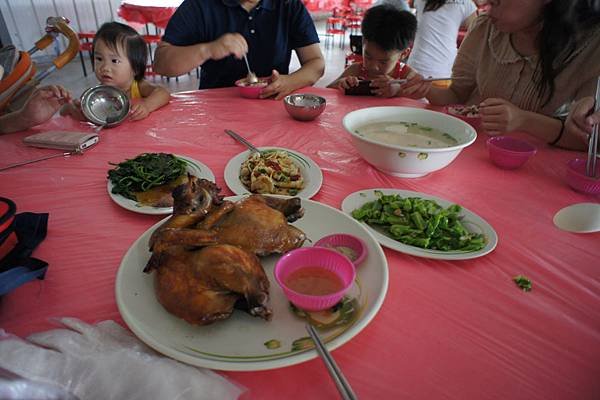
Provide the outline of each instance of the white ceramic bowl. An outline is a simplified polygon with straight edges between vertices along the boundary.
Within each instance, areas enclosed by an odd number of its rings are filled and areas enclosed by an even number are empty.
[[[348,113],[343,119],[343,126],[351,135],[353,144],[364,159],[378,169],[385,173],[396,176],[410,178],[420,177],[443,168],[450,164],[458,155],[462,149],[473,143],[477,136],[475,129],[467,123],[459,119],[443,113],[417,108],[388,106],[390,107],[376,107],[361,109]],[[367,138],[357,133],[357,129],[369,124],[378,122],[411,122],[439,130],[448,134],[457,141],[457,145],[451,147],[437,148],[428,148],[410,147],[385,143]]]

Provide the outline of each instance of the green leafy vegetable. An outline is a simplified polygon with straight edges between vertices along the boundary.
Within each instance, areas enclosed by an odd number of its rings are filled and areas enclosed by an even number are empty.
[[[531,280],[526,277],[522,275],[518,275],[514,277],[513,276],[513,280],[519,288],[521,288],[523,291],[528,292],[532,290],[532,284]]]
[[[370,226],[382,228],[389,236],[405,244],[427,249],[446,251],[463,251],[468,252],[480,250],[485,246],[486,240],[484,235],[471,232],[466,229],[461,222],[461,207],[455,204],[445,208],[439,205],[435,201],[418,198],[403,198],[396,194],[386,195],[379,191],[374,191],[378,199],[367,203],[352,212],[352,216],[358,220],[366,222]]]
[[[172,181],[184,174],[186,170],[186,162],[178,158],[171,154],[161,153],[144,153],[132,159],[116,164],[114,163],[108,163],[117,167],[108,171],[108,179],[113,183],[112,193],[121,195],[130,199],[135,200],[135,192],[143,192]]]

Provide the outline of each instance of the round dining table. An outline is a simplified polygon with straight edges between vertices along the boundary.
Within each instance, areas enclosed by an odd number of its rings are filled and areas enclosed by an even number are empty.
[[[81,155],[50,159],[0,172],[0,195],[14,200],[19,212],[49,213],[48,235],[32,255],[49,263],[45,279],[29,282],[3,297],[0,303],[0,329],[22,337],[54,327],[52,317],[74,317],[90,323],[111,319],[127,327],[117,307],[115,284],[121,261],[136,239],[164,216],[140,214],[121,207],[109,197],[106,172],[115,164],[145,152],[173,153],[198,160],[211,169],[222,194],[231,195],[223,176],[227,162],[246,148],[223,132],[225,128],[235,131],[255,145],[283,147],[309,156],[323,172],[323,184],[312,200],[339,209],[344,199],[353,192],[380,188],[414,191],[455,202],[477,214],[493,227],[499,237],[497,247],[486,256],[465,260],[442,260],[414,256],[383,247],[390,281],[381,307],[363,330],[331,352],[359,399],[600,399],[600,233],[578,234],[560,230],[553,223],[553,216],[563,207],[582,202],[599,203],[600,197],[574,192],[564,181],[566,162],[582,154],[551,147],[516,132],[538,147],[538,153],[518,170],[500,169],[489,161],[484,132],[447,167],[420,178],[399,178],[379,171],[362,159],[342,125],[343,116],[357,109],[379,106],[429,107],[421,102],[400,98],[389,99],[345,96],[336,90],[310,87],[302,91],[323,96],[327,102],[324,112],[312,122],[292,120],[281,101],[240,98],[236,87],[175,93],[169,104],[144,119],[101,131],[99,143]],[[311,358],[301,363],[265,370],[217,371],[245,389],[241,399],[335,399],[340,395],[313,348]],[[90,125],[59,117],[28,131],[0,136],[0,167],[57,152],[24,146],[24,136],[50,130],[93,131]],[[532,281],[532,290],[524,292],[512,279],[521,274]]]

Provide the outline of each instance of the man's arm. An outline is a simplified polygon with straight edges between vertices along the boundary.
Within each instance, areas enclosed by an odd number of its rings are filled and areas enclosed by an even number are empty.
[[[155,72],[167,76],[177,76],[182,75],[201,65],[209,59],[218,60],[226,57],[230,55],[240,58],[248,52],[248,46],[243,36],[237,33],[228,33],[211,42],[202,43],[186,46],[176,46],[164,41],[160,42],[156,50],[153,68]]]
[[[271,83],[263,89],[260,98],[274,97],[277,101],[299,88],[312,85],[323,75],[325,67],[325,62],[318,43],[315,43],[296,50],[301,66],[298,70],[291,74],[287,75],[281,75],[274,69],[271,79]]]
[[[325,62],[318,43],[315,43],[310,45],[296,49],[296,52],[300,62],[301,68],[291,74],[291,75],[298,84],[298,88],[312,85],[318,81],[323,76],[325,69]]]

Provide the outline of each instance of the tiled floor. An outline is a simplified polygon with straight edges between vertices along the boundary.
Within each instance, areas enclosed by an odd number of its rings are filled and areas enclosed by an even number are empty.
[[[61,69],[54,72],[43,81],[43,84],[60,84],[70,91],[74,96],[78,96],[87,88],[96,84],[97,81],[91,69],[90,61],[86,54],[85,59],[88,76],[84,77],[79,57],[74,58],[71,62]],[[340,42],[338,38],[330,40],[328,44],[324,33],[324,21],[317,21],[316,24],[321,41],[321,48],[325,57],[326,65],[325,75],[316,83],[316,86],[324,87],[336,78],[342,71],[344,67],[345,55],[348,50],[348,45],[349,41],[346,37],[344,49],[340,48]],[[163,85],[168,88],[171,92],[194,90],[198,88],[198,80],[194,71],[189,75],[180,76],[176,81],[174,78],[168,79],[159,76],[147,78],[152,82]],[[290,66],[290,71],[295,70],[300,66],[294,52]],[[38,65],[42,70],[48,66]]]

